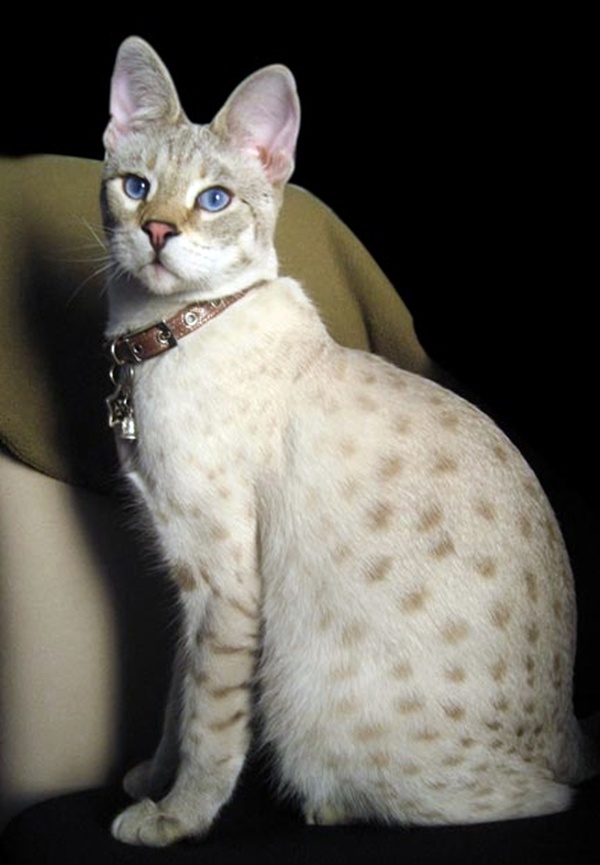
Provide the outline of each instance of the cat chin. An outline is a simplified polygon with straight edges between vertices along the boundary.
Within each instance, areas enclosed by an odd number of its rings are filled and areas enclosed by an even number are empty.
[[[163,296],[180,293],[182,289],[181,280],[178,276],[161,264],[162,263],[154,262],[144,266],[138,277],[139,280],[151,294]]]

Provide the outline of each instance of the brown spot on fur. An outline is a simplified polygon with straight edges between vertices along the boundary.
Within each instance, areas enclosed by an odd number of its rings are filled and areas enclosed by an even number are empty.
[[[419,765],[411,761],[409,761],[400,765],[399,769],[402,774],[409,776],[414,776],[420,773],[421,769],[420,769]]]
[[[501,696],[492,703],[492,708],[501,713],[507,712],[510,707],[510,704],[508,700],[505,696]]]
[[[434,558],[439,559],[444,558],[455,553],[455,547],[451,538],[448,534],[444,534],[431,550],[431,554]]]
[[[427,508],[420,516],[416,527],[419,532],[428,532],[440,524],[443,519],[443,510],[441,506],[436,503]]]
[[[369,511],[368,518],[369,524],[372,529],[382,531],[388,527],[393,515],[393,509],[389,503],[385,502],[381,502]]]
[[[444,474],[453,473],[458,470],[458,463],[455,457],[448,454],[440,454],[437,459],[434,465],[434,472],[438,474]]]
[[[380,724],[363,724],[365,725],[360,725],[353,730],[353,735],[356,740],[360,742],[366,742],[377,738],[381,738],[386,732],[386,728]]]
[[[332,625],[335,619],[334,615],[329,609],[325,609],[320,611],[319,617],[317,621],[317,626],[320,631],[325,631],[329,629]]]
[[[529,517],[525,515],[521,515],[519,519],[519,529],[522,535],[526,539],[530,539],[533,532],[532,523]]]
[[[217,523],[212,526],[210,531],[210,535],[213,540],[217,542],[222,542],[230,538],[230,532],[226,527]]]
[[[385,752],[379,752],[374,754],[370,755],[370,759],[372,763],[376,768],[383,769],[388,767],[391,763],[391,759],[389,754]]]
[[[413,734],[412,739],[415,741],[425,743],[430,743],[440,738],[440,733],[430,728],[425,728]]]
[[[347,647],[356,645],[359,642],[366,636],[367,628],[363,622],[356,621],[346,625],[342,629],[340,638],[343,645]]]
[[[379,582],[388,576],[393,567],[394,561],[393,557],[389,556],[383,556],[371,565],[369,567],[367,573],[367,579],[372,582]]]
[[[496,509],[494,504],[484,499],[480,499],[474,504],[475,512],[486,521],[491,522],[496,519]]]
[[[197,587],[197,582],[191,569],[186,565],[181,564],[176,566],[172,570],[172,577],[181,592],[193,592]]]
[[[401,602],[401,608],[404,613],[410,614],[415,613],[423,609],[430,593],[425,588],[421,588],[406,595]]]
[[[546,524],[546,533],[550,544],[554,546],[560,543],[560,533],[554,521],[548,518]]]
[[[506,449],[501,445],[497,444],[493,446],[492,450],[494,454],[499,461],[503,463],[507,462],[509,457]]]
[[[447,704],[442,707],[445,715],[450,719],[454,721],[458,721],[464,719],[466,712],[465,708],[457,704]]]
[[[425,704],[421,699],[415,698],[408,697],[397,699],[394,704],[397,711],[401,714],[412,714],[421,711],[425,708]]]
[[[466,749],[470,749],[472,747],[476,744],[476,740],[474,738],[470,737],[464,737],[460,739],[460,743],[462,747]]]
[[[442,765],[449,767],[456,767],[464,763],[465,759],[464,755],[455,754],[457,755],[450,755],[446,757],[442,760]]]
[[[340,443],[340,451],[343,456],[349,458],[355,455],[358,451],[358,447],[357,442],[353,439],[347,438],[343,438]]]
[[[457,620],[448,623],[442,630],[442,639],[448,644],[453,645],[463,641],[463,640],[467,638],[470,632],[470,625],[464,620]]]
[[[398,455],[391,455],[381,459],[378,472],[379,479],[383,481],[389,481],[401,474],[403,467],[403,463],[402,458]]]
[[[466,673],[463,667],[456,666],[448,668],[444,671],[444,675],[447,680],[456,684],[464,682],[466,679]]]
[[[333,556],[334,562],[339,563],[348,560],[352,552],[350,547],[345,544],[340,544],[333,552]]]
[[[216,688],[208,690],[210,697],[217,700],[220,700],[228,697],[232,694],[243,692],[248,690],[250,686],[250,682],[248,681],[243,682],[243,683]]]
[[[412,677],[413,673],[412,667],[409,662],[399,662],[393,667],[392,672],[395,678],[402,680],[406,680]]]
[[[499,682],[503,681],[506,676],[508,669],[507,661],[505,659],[501,658],[491,665],[490,670],[492,677],[494,681]]]
[[[230,729],[241,721],[247,719],[248,713],[243,710],[238,710],[228,718],[221,721],[212,722],[207,725],[208,729],[214,732],[224,732]]]
[[[342,716],[352,716],[359,709],[359,703],[356,697],[345,697],[335,704],[334,710],[337,715]]]
[[[393,430],[397,433],[403,435],[409,432],[412,426],[411,418],[405,415],[397,415],[393,422]]]
[[[540,634],[539,626],[535,623],[530,623],[526,628],[526,639],[530,644],[534,645],[538,642]]]
[[[329,674],[330,679],[337,682],[345,681],[356,675],[357,671],[356,666],[347,660],[345,662],[333,668]]]
[[[539,597],[538,580],[535,574],[528,570],[524,572],[524,577],[527,590],[527,596],[533,603],[537,602]]]
[[[443,427],[450,430],[454,429],[458,426],[460,421],[459,416],[456,412],[450,410],[446,410],[441,413],[440,418],[440,422]]]
[[[497,563],[492,557],[486,556],[475,561],[475,569],[479,575],[487,579],[490,579],[496,576],[497,570]]]
[[[357,403],[364,411],[371,412],[375,412],[378,408],[378,404],[369,394],[363,393],[359,393],[357,396]]]
[[[497,602],[490,611],[490,620],[493,625],[501,630],[505,630],[509,623],[511,616],[511,611],[509,606],[502,602]]]

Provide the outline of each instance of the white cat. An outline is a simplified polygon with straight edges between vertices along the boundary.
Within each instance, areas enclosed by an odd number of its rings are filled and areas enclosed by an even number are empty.
[[[262,740],[273,749],[280,781],[301,800],[307,819],[321,824],[370,819],[409,824],[471,822],[530,816],[566,809],[571,799],[571,786],[596,769],[571,708],[576,613],[569,562],[555,518],[532,472],[502,433],[481,412],[446,390],[367,354],[342,348],[332,341],[298,282],[279,276],[272,236],[285,184],[292,170],[300,114],[293,78],[283,66],[267,67],[244,81],[209,126],[192,125],[183,113],[167,70],[147,43],[132,37],[120,49],[113,78],[102,197],[108,242],[114,262],[107,335],[112,342],[116,390],[110,402],[125,467],[148,511],[163,556],[180,591],[184,625],[164,735],[155,758],[127,775],[126,789],[141,801],[125,810],[112,825],[117,839],[156,846],[205,833],[232,792],[245,759],[255,716]]]

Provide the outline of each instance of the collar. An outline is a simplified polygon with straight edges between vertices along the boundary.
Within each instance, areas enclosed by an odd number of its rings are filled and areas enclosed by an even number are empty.
[[[192,333],[222,313],[230,306],[243,297],[252,289],[264,283],[259,282],[243,290],[216,300],[194,302],[180,310],[170,318],[160,321],[140,330],[123,334],[113,339],[108,346],[111,358],[118,367],[127,364],[138,364],[155,357],[177,346],[182,338]]]

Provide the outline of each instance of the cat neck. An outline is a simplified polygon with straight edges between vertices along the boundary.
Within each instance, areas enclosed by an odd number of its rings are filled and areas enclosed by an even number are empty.
[[[144,285],[137,280],[129,278],[117,278],[108,287],[109,313],[106,336],[111,339],[120,334],[140,329],[156,321],[166,320],[191,303],[218,300],[246,290],[253,286],[270,282],[277,278],[277,266],[261,269],[261,273],[246,273],[219,286],[192,286],[186,290],[165,296],[150,293]]]

